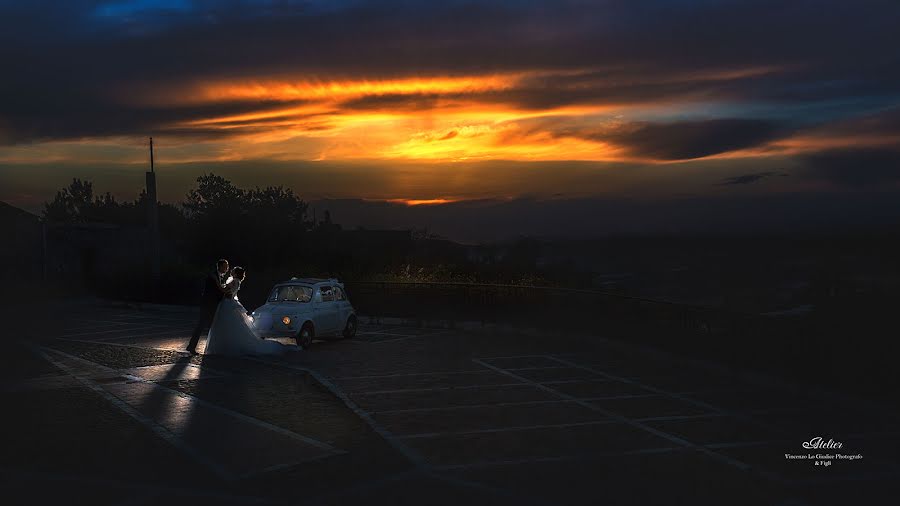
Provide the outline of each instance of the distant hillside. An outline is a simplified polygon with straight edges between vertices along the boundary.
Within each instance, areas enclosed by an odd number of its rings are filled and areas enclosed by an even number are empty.
[[[9,280],[35,280],[40,278],[41,244],[41,227],[39,217],[33,214],[0,201],[0,232],[3,236],[3,241],[0,241],[0,275]]]
[[[21,224],[27,226],[39,223],[39,217],[29,212],[16,207],[1,201],[0,202],[0,226],[4,227]]]

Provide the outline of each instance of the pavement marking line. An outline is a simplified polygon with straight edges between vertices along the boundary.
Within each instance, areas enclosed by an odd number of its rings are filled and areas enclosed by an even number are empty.
[[[209,402],[191,395],[170,388],[156,382],[99,364],[55,349],[50,350],[72,360],[78,361],[93,367],[103,369],[121,376],[135,382],[147,384],[157,389],[165,390],[169,393],[232,417],[240,419],[256,426],[308,444],[312,446],[339,454],[343,454],[347,452],[335,448],[325,443],[269,423]],[[176,364],[165,364],[174,366]]]
[[[408,336],[400,337],[393,339],[384,339],[366,341],[372,344],[397,342],[424,337],[426,336],[417,335],[419,336]]]
[[[526,426],[516,426],[485,429],[477,429],[454,432],[421,433],[404,435],[398,435],[399,438],[408,439],[431,438],[475,434],[490,433],[498,433],[510,431],[517,431],[543,429],[563,428],[621,423],[615,420],[594,420],[592,421]],[[638,422],[659,421],[675,421],[689,419],[702,419],[727,416],[717,413],[709,413],[711,414],[688,415],[681,415],[641,418],[633,419]],[[712,447],[714,445],[699,445],[702,446]],[[572,402],[570,401],[555,401],[558,402]],[[384,414],[380,410],[377,414]],[[729,445],[734,443],[724,443]]]
[[[531,367],[511,368],[505,369],[511,371],[524,371],[545,370],[562,370],[571,369],[571,367],[565,366],[537,366],[535,367]]]
[[[133,335],[152,335],[164,333],[191,331],[186,327],[171,327],[158,325],[156,326],[148,327],[126,328],[119,328],[105,331],[83,332],[66,334],[55,336],[53,337],[62,338],[86,336],[91,336],[99,334],[105,334],[129,332]],[[131,336],[115,336],[109,339],[126,338]],[[156,330],[153,330],[161,327],[165,330],[154,331]],[[149,331],[151,332],[141,333],[145,331]]]
[[[667,416],[647,417],[635,418],[636,421],[643,422],[670,421],[701,419],[723,417],[727,417],[729,416],[721,413],[700,413],[702,414],[686,415],[675,415]]]
[[[163,330],[152,332],[146,332],[133,334],[122,336],[103,337],[97,338],[106,341],[118,341],[130,339],[142,339],[150,337],[160,337],[171,336],[181,338],[189,339],[190,335],[190,329],[171,329],[169,330]]]
[[[404,413],[429,412],[454,410],[473,409],[492,408],[535,405],[547,404],[570,403],[574,403],[576,400],[568,399],[552,399],[550,400],[520,401],[485,404],[476,404],[418,408],[407,408],[375,411],[379,414]],[[654,397],[658,394],[638,394],[636,395],[627,395],[600,397],[584,398],[577,398],[578,400],[585,401],[610,400]]]
[[[173,389],[152,381],[98,364],[88,360],[53,349],[47,349],[75,361],[85,364],[89,366],[114,373],[132,381],[183,399],[196,405],[201,406],[229,417],[252,425],[264,430],[278,434],[321,450],[327,453],[287,463],[288,467],[347,453],[330,445],[309,437],[209,402]],[[235,475],[222,469],[226,474],[220,476],[230,479],[239,479],[259,474],[263,471],[252,471]],[[167,429],[150,418],[146,417],[152,423],[159,426],[178,440],[182,442],[183,446],[190,449],[205,459],[200,452],[196,450]],[[127,406],[141,416],[146,416],[139,412],[125,401],[120,399],[110,392],[97,385],[103,392]],[[212,462],[209,458],[205,460]]]
[[[611,381],[605,378],[590,378],[588,379],[575,379],[553,380],[540,381],[541,384],[550,385],[561,384],[584,383],[610,383]]]
[[[350,452],[340,451],[338,453],[330,455],[315,456],[287,463],[274,465],[258,470],[245,473],[238,476],[238,479],[245,479],[288,469],[334,456],[340,454],[346,454]]]
[[[443,375],[462,374],[485,374],[482,368],[477,370],[457,371],[435,372],[404,373],[396,374],[375,375],[353,376],[345,376],[331,377],[331,379],[339,381],[345,380],[366,379],[393,378],[401,377],[418,376]]]
[[[421,469],[416,467],[384,476],[356,483],[350,486],[344,487],[337,491],[325,492],[321,492],[306,501],[305,504],[320,504],[324,506],[333,503],[324,501],[327,499],[332,500],[357,494],[364,492],[370,492],[383,485],[400,480],[406,480],[422,473]]]
[[[253,357],[241,357],[244,359],[282,368],[303,372],[311,376],[340,400],[353,412],[366,423],[369,427],[383,438],[394,449],[417,467],[422,468],[428,465],[423,456],[413,449],[400,441],[390,432],[376,422],[372,416],[353,401],[333,383],[324,376],[313,370],[305,367]]]
[[[484,374],[488,372],[480,368],[479,369],[456,371],[437,371],[374,375],[346,376],[332,376],[331,379],[340,381],[343,380],[368,379],[391,378],[414,376],[432,376],[449,375],[472,374]],[[506,370],[513,371],[550,370],[571,369],[570,366],[559,366],[530,367],[520,368],[511,368]]]
[[[158,493],[148,492],[147,492],[126,498],[121,501],[117,502],[112,506],[142,506],[148,504],[157,504],[161,499]]]
[[[510,359],[533,358],[546,358],[546,355],[513,355],[509,356],[500,356],[484,357],[480,360]]]
[[[507,402],[488,404],[474,404],[436,407],[418,408],[408,408],[384,410],[380,410],[374,411],[380,415],[385,414],[408,413],[431,412],[470,409],[482,409],[487,408],[536,405],[545,404],[551,404],[570,403],[575,401],[563,399],[554,399],[550,400],[528,401]]]
[[[142,327],[128,328],[123,327],[119,328],[101,331],[83,332],[63,334],[54,336],[52,337],[60,338],[73,337],[77,337],[86,335],[109,334],[109,333],[126,332],[139,331],[143,329]]]
[[[526,386],[519,383],[501,383],[499,384],[488,384],[468,385],[445,387],[429,387],[402,389],[397,389],[374,391],[353,391],[347,393],[350,395],[386,394],[401,393],[426,392],[456,390],[479,389],[488,389],[494,387],[515,387]],[[546,381],[541,384],[565,384],[589,382],[602,383],[611,382],[607,379],[597,379],[595,380],[564,380]]]
[[[675,447],[662,447],[616,452],[595,453],[588,455],[580,455],[553,457],[540,457],[491,461],[482,461],[464,464],[453,464],[434,466],[435,470],[463,470],[487,467],[500,466],[521,465],[564,462],[579,461],[589,461],[614,457],[618,457],[634,455],[644,455],[669,453],[686,451],[691,449],[681,446]]]
[[[407,334],[401,334],[386,332],[381,332],[379,331],[375,332],[368,331],[364,332],[358,332],[358,336],[380,336],[403,337],[419,337],[417,336],[411,336]]]
[[[373,327],[378,330],[371,331],[367,331],[375,333],[380,332],[386,332],[404,330],[413,330],[415,331],[424,330],[428,333],[435,332],[433,333],[449,332],[454,329],[430,329],[421,327],[405,326],[393,326],[377,325]],[[401,334],[404,335],[409,335],[407,334]]]
[[[434,466],[436,470],[451,470],[500,466],[537,464],[573,461],[590,461],[615,457],[650,454],[660,454],[677,452],[692,451],[693,448],[681,446],[674,446],[620,451],[622,452],[607,452],[578,455],[551,457],[540,457],[491,461],[485,461],[463,464],[454,464]],[[787,440],[775,441],[753,441],[702,445],[703,447],[713,449],[720,449],[749,447],[792,442]],[[783,481],[774,475],[770,478]]]
[[[645,424],[600,407],[549,387],[487,363],[478,359],[473,359],[474,362],[533,386],[548,393],[564,398],[572,399],[578,404],[644,431],[665,439],[679,445],[695,449],[712,457],[725,462],[742,470],[750,470],[751,466],[735,459],[712,451],[683,438],[662,431]]]
[[[244,421],[256,426],[285,436],[305,443],[320,449],[328,451],[334,454],[345,454],[348,452],[337,449],[328,444],[269,423],[209,402],[196,397],[170,388],[153,381],[129,374],[121,374],[125,377],[134,381],[149,384],[155,388],[167,391],[167,392],[213,410]]]
[[[376,343],[387,343],[403,341],[412,339],[445,335],[451,331],[447,330],[448,331],[441,331],[429,333],[413,335],[383,333],[369,333],[368,335],[398,336],[396,338],[390,339],[369,340],[367,342],[375,344]]]
[[[223,479],[234,479],[233,475],[217,463],[207,458],[186,443],[179,437],[149,417],[141,413],[124,401],[113,395],[91,380],[82,376],[67,365],[51,357],[45,350],[48,350],[68,355],[48,348],[34,350],[46,360],[55,366],[71,375],[86,387],[99,395],[121,411],[140,423],[167,442],[197,462],[205,466],[216,475]]]
[[[416,469],[433,478],[460,486],[471,488],[514,499],[520,502],[539,504],[545,504],[530,497],[518,495],[505,490],[483,484],[444,475],[431,471],[432,466],[421,454],[404,443],[392,433],[376,422],[370,414],[359,406],[326,377],[314,370],[305,367],[253,357],[242,357],[243,359],[254,361],[272,366],[294,370],[309,374],[334,395],[340,399],[346,406],[358,416],[374,431],[378,434],[390,445],[414,465]]]
[[[75,318],[74,321],[81,323],[99,323],[109,325],[131,325],[132,323],[128,321],[116,320],[107,320],[88,318]]]
[[[401,435],[395,436],[401,439],[423,439],[458,436],[522,431],[533,430],[567,428],[620,423],[614,420],[593,420],[595,421],[578,422],[555,424],[534,425],[528,426],[517,426],[483,429],[476,429],[463,431],[449,432],[420,433]]]
[[[196,321],[197,315],[199,312],[192,314],[192,316],[176,317],[157,315],[150,315],[136,314],[125,312],[118,313],[103,316],[118,321],[150,320],[155,321]]]
[[[139,346],[132,344],[126,344],[109,342],[78,339],[58,338],[54,338],[56,339],[69,342],[73,342],[91,344],[100,344],[105,345],[140,349],[167,352],[175,352],[187,356],[186,352],[182,350],[176,350],[165,348],[159,348],[143,346]]]
[[[115,325],[119,326],[126,325],[149,326],[168,326],[178,324],[182,324],[187,325],[191,323],[197,323],[186,320],[175,320],[171,319],[165,321],[170,321],[175,323],[154,323],[158,319],[153,319],[149,321],[121,320],[111,320],[87,319],[79,318],[74,321],[82,323],[87,322],[105,324],[111,326]]]
[[[286,503],[276,502],[268,498],[237,495],[233,493],[216,490],[196,488],[173,487],[160,483],[150,483],[130,482],[80,475],[69,475],[61,473],[24,471],[20,470],[0,469],[0,475],[12,477],[17,480],[28,481],[67,483],[78,485],[90,484],[91,485],[135,491],[150,495],[157,494],[165,494],[169,498],[193,497],[211,499],[218,499],[226,503],[282,505]]]
[[[598,374],[612,380],[630,384],[655,393],[708,410],[715,412],[770,430],[780,431],[782,428],[775,425],[765,423],[737,412],[717,407],[708,403],[683,395],[645,384],[641,382],[601,371],[597,369],[580,365],[576,363],[550,355],[545,356],[550,359],[572,367]]]
[[[362,395],[389,394],[406,393],[429,392],[456,390],[463,390],[486,389],[496,387],[502,388],[511,387],[518,387],[527,386],[520,383],[504,383],[500,384],[474,385],[469,385],[453,387],[427,387],[419,388],[399,389],[372,391],[351,391],[346,393],[349,395]]]
[[[211,373],[215,376],[207,376],[210,378],[217,378],[234,376],[234,373],[228,372],[201,364],[196,364],[190,361],[189,366],[195,367],[201,370],[201,372]],[[143,370],[153,370],[170,364],[157,364],[155,365],[142,366],[122,369],[120,371],[125,372],[130,371],[135,372],[135,376],[140,376],[136,372]],[[179,379],[165,380],[154,380],[143,378],[144,380],[154,382],[158,381],[163,382],[177,381]],[[190,381],[196,381],[200,378],[193,379]],[[126,347],[129,345],[117,345]],[[163,350],[167,352],[172,350]],[[187,357],[186,353],[183,357]]]
[[[79,325],[73,325],[69,323],[66,323],[65,327],[67,331],[68,330],[74,330],[78,331],[87,330],[100,330],[104,329],[108,330],[112,327],[125,327],[132,324],[126,323],[87,323]]]
[[[556,506],[556,503],[548,503],[531,495],[522,495],[518,493],[510,492],[509,490],[488,485],[484,483],[466,480],[458,477],[442,474],[430,468],[424,471],[427,476],[459,486],[465,487],[485,492],[507,498],[516,501],[516,504],[531,504],[545,506]]]

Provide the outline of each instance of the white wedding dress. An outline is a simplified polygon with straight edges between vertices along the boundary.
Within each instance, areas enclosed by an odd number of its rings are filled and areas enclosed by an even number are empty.
[[[244,306],[239,302],[237,294],[240,289],[240,281],[234,278],[230,278],[225,285],[226,295],[218,306],[208,334],[208,338],[204,354],[213,355],[239,356],[244,355],[279,355],[289,351],[299,351],[299,347],[295,345],[284,345],[279,342],[262,339],[255,334],[252,329],[252,318],[247,315]]]

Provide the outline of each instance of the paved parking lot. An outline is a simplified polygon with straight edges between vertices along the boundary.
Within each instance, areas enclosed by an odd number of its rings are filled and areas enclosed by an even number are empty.
[[[878,504],[897,491],[898,416],[887,408],[751,382],[615,344],[615,336],[576,337],[480,333],[363,323],[356,339],[314,343],[312,349],[276,358],[187,357],[182,353],[193,323],[192,314],[102,308],[70,315],[54,334],[41,336],[28,346],[56,371],[5,382],[5,391],[28,399],[51,392],[89,392],[148,436],[143,445],[169,448],[171,453],[141,465],[174,468],[173,473],[156,472],[153,483],[168,483],[167,500],[337,504],[349,503],[436,504],[467,502],[501,504],[812,504],[835,503]],[[122,492],[110,502],[156,503],[128,474],[111,478],[103,466],[90,478]],[[48,473],[43,465],[15,475],[7,464],[5,477],[18,484],[62,479],[75,471]],[[841,442],[841,449],[804,449],[801,444],[817,436]],[[833,458],[787,459],[785,454],[812,455],[819,453]],[[858,460],[837,459],[838,454],[863,456]]]

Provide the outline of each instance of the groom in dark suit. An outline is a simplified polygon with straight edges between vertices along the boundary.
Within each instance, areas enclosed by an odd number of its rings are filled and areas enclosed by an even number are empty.
[[[225,259],[219,259],[216,265],[216,269],[205,277],[201,299],[200,308],[200,315],[187,348],[187,351],[193,355],[197,354],[196,349],[201,333],[211,325],[217,308],[225,293],[224,285],[229,273],[229,262]]]

